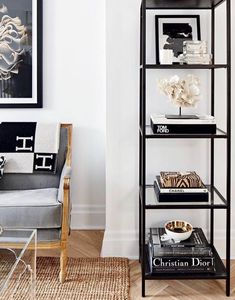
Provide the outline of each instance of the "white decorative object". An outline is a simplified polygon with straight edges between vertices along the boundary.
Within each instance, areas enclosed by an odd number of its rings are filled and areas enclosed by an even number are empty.
[[[193,75],[190,74],[185,77],[187,78],[182,78],[182,79],[177,75],[174,76],[169,79],[162,79],[158,81],[158,87],[165,95],[169,97],[169,98],[172,103],[180,108],[180,112],[179,116],[181,116],[181,108],[184,107],[195,107],[198,101],[199,101],[200,89],[199,87],[200,83],[199,78]]]
[[[179,55],[179,60],[182,65],[184,63],[189,64],[211,64],[212,60],[212,55],[208,53],[208,46],[206,41],[184,41],[183,44],[183,54]]]
[[[160,64],[172,64],[173,62],[173,50],[171,49],[163,49],[161,50],[160,51]]]
[[[185,55],[188,54],[207,54],[208,52],[208,46],[206,41],[184,41],[183,44],[183,52]]]
[[[163,241],[174,240],[175,243],[186,240],[190,237],[193,231],[193,226],[189,223],[185,221],[174,220],[174,221],[167,222],[164,227],[165,229],[166,234],[161,236],[161,240]]]

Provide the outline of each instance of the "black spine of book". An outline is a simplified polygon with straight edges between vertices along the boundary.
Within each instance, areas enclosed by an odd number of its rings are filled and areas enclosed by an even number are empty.
[[[151,260],[152,267],[150,268],[152,272],[156,272],[165,271],[172,272],[176,271],[191,272],[197,271],[198,272],[215,272],[214,257],[183,257],[185,258],[179,257],[152,257]]]
[[[151,127],[154,134],[215,134],[216,132],[216,124],[155,124],[151,119]]]
[[[183,247],[179,248],[175,247],[161,247],[154,245],[150,245],[152,248],[153,257],[168,257],[172,256],[183,257],[195,257],[195,256],[199,257],[203,257],[207,256],[209,257],[213,255],[213,253],[211,247]]]
[[[208,202],[209,198],[208,193],[160,193],[160,192],[157,184],[155,180],[154,184],[154,188],[157,198],[159,202]]]
[[[165,257],[159,257],[153,256],[152,246],[149,240],[148,251],[147,258],[148,256],[149,269],[151,274],[164,272],[167,273],[215,273],[215,264],[213,256],[207,257],[196,256],[192,257],[181,257],[177,256]]]
[[[149,251],[151,257],[203,257],[212,257],[213,253],[212,249],[209,245],[205,246],[198,247],[192,246],[194,247],[187,246],[189,247],[162,247],[160,242],[159,235],[154,234],[155,240],[155,244],[153,241],[153,236],[151,233],[152,229],[150,229],[149,239],[148,243]],[[206,241],[202,242],[202,240],[199,240],[199,243],[203,243],[203,245],[206,245]]]
[[[148,257],[149,261],[150,273],[154,273],[167,272],[169,273],[173,272],[192,273],[192,272],[203,273],[214,273],[215,271],[215,266],[214,257],[201,257],[203,256],[185,257],[174,256],[168,257],[159,257],[153,256],[153,252],[151,248],[151,243],[149,243],[149,250]]]
[[[160,243],[162,247],[175,247],[179,248],[188,247],[204,247],[209,246],[209,245],[201,229],[199,227],[197,230],[193,231],[191,237],[187,240],[176,243],[173,241],[161,241],[161,239],[160,238]],[[165,234],[165,229],[163,228],[159,228],[159,236]]]
[[[214,267],[214,257],[180,257],[175,256],[171,257],[152,257],[152,263],[153,267],[158,268],[189,268],[187,267],[196,268],[200,268],[204,269],[205,268]]]
[[[152,267],[151,274],[158,273],[164,273],[162,272],[169,273],[215,273],[215,269],[216,268],[212,267],[207,269],[195,268],[183,268],[185,269],[180,268],[176,269],[166,268],[153,268]]]
[[[165,229],[163,228],[150,228],[150,238],[152,241],[153,246],[154,244],[154,237],[157,237],[157,243],[160,247],[179,248],[190,247],[199,248],[210,247],[210,246],[201,228],[194,228],[194,230],[191,235],[189,239],[176,243],[172,240],[166,241],[161,241],[160,237],[164,234],[165,234]]]

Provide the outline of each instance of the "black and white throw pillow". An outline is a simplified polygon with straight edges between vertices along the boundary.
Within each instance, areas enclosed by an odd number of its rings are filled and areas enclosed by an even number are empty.
[[[0,159],[0,177],[1,179],[3,177],[5,162],[6,164],[6,160],[4,156],[1,156]]]

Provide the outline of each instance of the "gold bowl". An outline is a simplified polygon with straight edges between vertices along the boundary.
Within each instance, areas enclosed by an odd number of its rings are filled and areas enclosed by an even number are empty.
[[[181,241],[188,239],[191,235],[193,230],[193,226],[189,223],[185,221],[177,220],[172,220],[174,221],[170,221],[165,224],[165,229],[167,236],[174,240],[178,242]]]

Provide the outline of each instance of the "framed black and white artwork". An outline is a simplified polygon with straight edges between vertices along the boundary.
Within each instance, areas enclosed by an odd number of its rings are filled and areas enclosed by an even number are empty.
[[[179,63],[179,55],[183,53],[183,42],[189,40],[201,40],[200,23],[200,16],[198,15],[155,15],[156,37],[156,61],[158,65],[160,60],[159,56],[160,50],[169,49],[173,50],[173,63]]]
[[[0,108],[41,108],[43,101],[42,57],[42,0],[4,0],[0,5]]]

